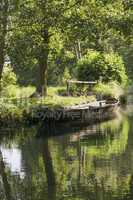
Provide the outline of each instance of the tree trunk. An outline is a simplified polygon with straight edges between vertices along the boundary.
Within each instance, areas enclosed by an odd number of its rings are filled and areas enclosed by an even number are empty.
[[[47,94],[47,73],[48,63],[49,47],[49,36],[48,31],[44,30],[46,31],[43,31],[42,37],[43,39],[43,43],[39,50],[39,54],[37,59],[38,59],[39,70],[38,79],[38,84],[36,92],[41,96],[46,96]]]
[[[78,51],[79,58],[80,60],[82,56],[81,51],[81,44],[79,40],[77,41]]]
[[[77,42],[75,44],[75,51],[77,60],[81,59],[82,56],[81,51],[81,44],[79,40],[77,40]]]
[[[45,55],[44,53],[44,57],[43,59],[45,60],[39,60],[39,70],[38,77],[38,81],[37,92],[36,90],[37,94],[39,94],[41,96],[46,96],[47,94],[47,65],[48,55]]]
[[[3,70],[4,65],[5,53],[6,55],[5,50],[5,46],[6,40],[7,30],[8,18],[8,14],[9,4],[8,0],[4,0],[2,3],[2,5],[3,5],[1,10],[0,11],[0,90],[1,88],[1,82]]]
[[[4,59],[5,55],[4,57],[5,52],[4,54],[5,49],[5,45],[1,43],[3,42],[0,41],[0,47],[1,45],[0,54],[0,82],[2,78],[2,74],[4,65]]]

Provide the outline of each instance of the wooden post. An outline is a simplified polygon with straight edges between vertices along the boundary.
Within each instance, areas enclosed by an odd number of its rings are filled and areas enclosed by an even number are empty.
[[[70,94],[69,90],[70,88],[70,84],[68,80],[67,82],[67,93],[68,97]]]

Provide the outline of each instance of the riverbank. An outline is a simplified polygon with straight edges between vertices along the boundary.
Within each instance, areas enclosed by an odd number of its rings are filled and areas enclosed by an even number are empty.
[[[0,121],[1,125],[15,124],[22,123],[28,123],[28,124],[32,123],[36,123],[38,120],[38,115],[41,119],[41,111],[45,109],[52,110],[62,109],[73,106],[79,106],[87,104],[89,104],[96,101],[96,99],[100,92],[100,94],[102,94],[103,98],[108,97],[115,97],[114,93],[115,95],[116,93],[118,98],[118,92],[115,84],[112,88],[111,85],[107,87],[109,87],[112,94],[107,93],[107,90],[104,89],[106,88],[101,88],[101,92],[100,90],[96,92],[96,89],[95,91],[92,95],[86,96],[85,95],[79,96],[68,96],[64,95],[64,93],[66,89],[65,87],[48,87],[48,93],[47,97],[43,98],[29,98],[29,97],[35,90],[36,89],[32,87],[22,88],[18,88],[16,93],[16,97],[15,95],[11,95],[11,89],[9,90],[10,92],[9,98],[5,96],[3,97],[5,98],[0,98]],[[106,92],[106,95],[104,95],[103,96],[104,92]],[[119,93],[122,94],[122,92]],[[37,117],[34,116],[37,115]]]
[[[59,108],[63,108],[69,106],[79,105],[96,101],[96,99],[95,95],[87,96],[78,96],[80,97],[74,96],[76,97],[68,96],[62,96],[58,94],[58,91],[62,89],[62,87],[49,87],[48,89],[48,93],[47,97],[43,98],[29,98],[30,94],[35,91],[32,87],[31,91],[28,87],[27,90],[30,92],[28,93],[25,88],[25,92],[23,88],[23,93],[20,92],[15,98],[15,96],[11,98],[0,98],[0,123],[3,125],[7,125],[11,123],[27,123],[36,122],[36,121],[38,117],[39,116],[35,117],[36,111],[38,112],[39,110],[39,113],[41,109],[45,107],[53,110]]]

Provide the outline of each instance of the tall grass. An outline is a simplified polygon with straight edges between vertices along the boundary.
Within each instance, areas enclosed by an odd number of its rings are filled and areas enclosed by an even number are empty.
[[[22,98],[28,97],[35,91],[35,87],[31,86],[25,87],[20,87],[16,85],[10,85],[8,86],[2,90],[1,97],[10,98],[17,98],[24,97]]]

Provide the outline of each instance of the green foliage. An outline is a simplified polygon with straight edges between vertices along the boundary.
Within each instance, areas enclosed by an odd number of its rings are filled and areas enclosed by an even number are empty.
[[[68,69],[66,68],[65,68],[63,76],[63,80],[62,81],[63,85],[66,85],[67,80],[70,80],[71,78],[71,76]]]
[[[74,97],[69,96],[68,98],[68,96],[58,95],[62,92],[66,92],[66,88],[64,87],[48,87],[48,96],[42,100],[42,102],[45,106],[46,105],[50,107],[57,107],[70,106],[78,104],[82,104],[88,102],[95,101],[95,96],[86,96],[88,97],[84,96]]]
[[[51,52],[49,59],[48,76],[48,84],[51,85],[62,85],[66,84],[66,80],[69,79],[71,79],[71,77],[73,73],[72,71],[76,62],[76,60],[74,54],[72,52],[68,51],[65,49],[61,49],[60,52]]]
[[[3,123],[8,125],[8,123],[10,123],[14,122],[14,123],[18,121],[22,121],[21,120],[23,117],[23,109],[21,109],[16,105],[11,102],[3,102],[1,99],[0,104],[0,116],[1,124],[3,121]]]
[[[10,25],[13,27],[5,38],[8,43],[8,49],[5,49],[13,65],[14,70],[17,75],[17,81],[21,86],[36,85],[40,82],[37,74],[40,68],[45,66],[47,73],[49,79],[45,81],[50,85],[64,85],[67,79],[71,78],[75,79],[76,77],[74,67],[78,60],[77,75],[78,79],[83,80],[102,80],[105,82],[116,81],[120,83],[125,84],[127,80],[125,69],[122,58],[118,55],[122,55],[124,59],[125,65],[129,73],[132,72],[132,46],[133,42],[132,37],[133,30],[131,25],[132,23],[132,8],[129,3],[120,0],[112,1],[106,1],[102,0],[98,1],[79,1],[71,0],[64,3],[58,0],[44,2],[42,1],[38,2],[34,0],[30,1],[23,0],[25,1],[9,1],[11,6],[8,18],[10,17],[12,23],[9,23],[8,27],[10,30]],[[9,86],[6,93],[10,93],[9,96],[15,96],[15,88]],[[75,86],[71,89],[73,94],[76,89],[77,93],[81,93],[81,88]],[[130,42],[130,50],[127,48]],[[2,11],[1,16],[6,14]],[[89,51],[87,49],[95,49]],[[86,88],[82,90],[86,92]],[[65,90],[61,92],[65,94]],[[47,65],[44,61],[47,60]]]
[[[104,98],[113,97],[118,98],[124,94],[124,90],[121,88],[120,84],[119,84],[115,82],[110,82],[107,84],[100,83],[95,86],[94,91],[96,94],[102,96]]]
[[[0,98],[0,118],[1,122],[5,124],[8,123],[15,122],[15,120],[21,122],[21,123],[25,123],[27,119],[32,120],[33,116],[34,113],[43,106],[47,106],[49,109],[60,108],[70,106],[87,103],[91,102],[96,100],[94,96],[85,96],[73,97],[63,96],[59,95],[59,94],[61,90],[66,91],[66,87],[48,87],[48,93],[47,97],[43,98],[27,98],[35,91],[35,87],[19,87],[15,85],[11,85],[6,88],[6,89],[2,91],[2,97],[4,98]]]
[[[46,46],[48,51],[48,85],[58,85],[64,83],[63,73],[66,67],[74,79],[73,71],[76,60],[83,56],[83,60],[89,48],[100,52],[94,59],[98,66],[103,72],[99,71],[97,69],[90,69],[90,71],[94,72],[93,76],[89,77],[90,81],[96,78],[98,80],[100,76],[104,77],[105,81],[112,80],[117,80],[122,83],[126,78],[124,74],[123,65],[121,60],[117,54],[109,53],[112,52],[117,52],[124,57],[125,65],[132,72],[132,51],[129,52],[128,45],[133,43],[131,37],[133,32],[132,25],[132,9],[129,2],[125,2],[121,0],[111,1],[82,1],[84,2],[72,0],[68,1],[63,4],[62,1],[53,1],[49,0],[46,2],[25,1],[19,1],[19,5],[17,10],[17,14],[14,15],[15,20],[15,24],[13,23],[15,27],[10,35],[10,43],[8,49],[8,53],[14,66],[15,72],[17,73],[18,81],[21,85],[25,85],[32,84],[37,85],[37,73],[40,61],[43,62],[46,51]],[[113,70],[110,70],[110,65],[113,65]],[[46,45],[46,37],[48,40],[48,44]],[[108,73],[104,73],[108,67]],[[116,70],[116,63],[118,63],[118,67]],[[128,59],[127,55],[130,55],[130,59]],[[101,52],[106,54],[105,57]],[[124,52],[121,51],[123,47]]]
[[[128,76],[128,78],[131,82],[133,79],[133,40],[131,40],[130,43],[130,45],[126,44],[128,45],[122,46],[119,50],[120,54],[124,57],[123,58],[126,68]]]
[[[35,92],[35,87],[31,86],[25,87],[20,87],[17,85],[9,85],[3,89],[2,92],[2,97],[7,98],[26,98],[33,94],[34,90]]]
[[[14,73],[12,68],[11,65],[5,65],[4,67],[2,79],[2,88],[4,88],[10,85],[16,85],[17,79],[16,74]]]
[[[33,42],[31,36],[30,38],[30,33],[27,33],[27,31],[19,32],[21,31],[15,31],[10,38],[10,44],[8,48],[8,54],[10,57],[12,65],[13,65],[14,71],[17,75],[17,83],[22,86],[33,85],[35,85],[37,72],[37,61],[35,58],[34,53]]]
[[[92,51],[88,51],[88,53],[82,58],[78,61],[77,66],[77,76],[79,80],[90,81],[97,81],[101,80],[104,82],[114,81],[118,81],[120,83],[125,84],[127,80],[126,72],[122,58],[117,54],[113,53],[108,54],[95,51],[91,50]]]

